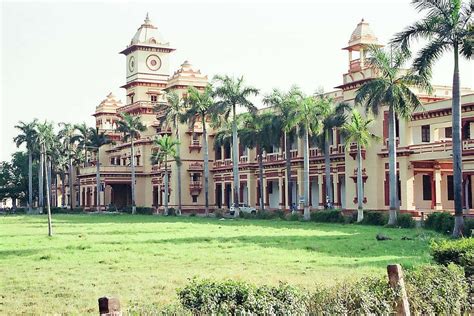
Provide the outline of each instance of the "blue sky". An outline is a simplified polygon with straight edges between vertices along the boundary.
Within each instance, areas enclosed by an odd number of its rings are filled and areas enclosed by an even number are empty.
[[[28,121],[34,118],[70,122],[86,122],[92,126],[94,121],[91,115],[97,105],[111,91],[124,101],[124,92],[119,88],[125,81],[125,57],[117,53],[127,45],[148,12],[152,21],[176,50],[171,59],[171,69],[175,69],[186,59],[210,77],[216,74],[244,75],[247,81],[267,94],[273,87],[284,88],[297,84],[309,93],[322,86],[328,91],[342,82],[342,75],[347,69],[347,52],[342,50],[358,22],[363,18],[368,21],[381,42],[386,43],[393,34],[417,19],[418,15],[407,0],[336,1],[248,1],[230,2],[226,1],[120,2],[1,2],[1,18],[0,159],[5,161],[16,149],[11,139],[17,134],[13,126],[20,120]],[[435,70],[433,83],[450,85],[452,73],[451,54],[442,59]],[[474,63],[465,61],[461,63],[461,80],[463,86],[474,87]]]

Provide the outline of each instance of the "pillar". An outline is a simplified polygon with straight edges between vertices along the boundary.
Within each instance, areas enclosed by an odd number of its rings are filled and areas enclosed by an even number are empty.
[[[338,174],[334,174],[332,175],[333,183],[333,204],[335,205],[339,205],[340,203],[339,197],[340,187]]]
[[[435,204],[434,206],[435,210],[442,210],[442,192],[441,183],[442,177],[440,167],[439,169],[439,166],[434,170],[433,175],[434,179],[433,179],[435,195]]]
[[[300,203],[300,197],[303,197],[304,195],[304,175],[303,168],[299,168],[298,170],[297,168],[297,179],[296,183],[300,184],[297,187],[297,196],[293,198],[296,202],[296,206],[297,205],[302,208],[303,206],[304,205]]]
[[[285,188],[282,175],[281,177],[280,175],[278,180],[279,190],[279,201],[280,199],[279,205],[282,210],[285,206]]]
[[[401,159],[396,159],[399,164],[400,189],[402,191],[401,194],[400,208],[404,210],[415,210],[414,199],[415,189],[419,190],[416,192],[421,192],[419,188],[414,187],[414,175],[413,168],[410,162],[405,158]],[[368,197],[368,192],[369,191],[365,190],[365,196]]]
[[[251,207],[252,205],[254,206],[258,205],[258,201],[256,201],[256,194],[255,190],[252,189],[257,187],[257,185],[255,180],[255,176],[251,173],[248,174],[247,182],[248,202],[248,203]]]
[[[318,174],[318,178],[319,194],[320,195],[318,199],[319,201],[319,208],[324,207],[325,201],[325,194],[323,184],[323,174],[319,173],[321,174]]]
[[[364,49],[362,48],[360,48],[360,67],[363,68],[364,66],[365,57],[364,54]]]

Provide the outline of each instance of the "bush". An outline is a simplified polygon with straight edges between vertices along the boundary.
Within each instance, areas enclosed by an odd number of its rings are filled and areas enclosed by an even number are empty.
[[[212,315],[219,315],[223,314],[236,315],[247,313],[262,315],[272,315],[303,314],[306,310],[304,295],[296,288],[283,283],[278,286],[262,286],[258,287],[244,282],[228,280],[229,281],[221,281],[201,280],[193,279],[188,285],[181,289],[178,289],[178,296],[180,301],[183,306],[194,314]]]
[[[472,218],[464,218],[464,236],[468,237],[472,237],[472,230],[474,230],[474,219]]]
[[[474,238],[465,238],[463,239],[453,240],[449,240],[433,241],[430,248],[433,259],[438,263],[442,265],[448,265],[452,263],[459,265],[463,267],[467,276],[471,276],[474,275]]]
[[[286,218],[286,213],[285,211],[280,209],[281,210],[278,210],[274,211],[276,219],[277,218],[281,218],[279,219],[285,220]]]
[[[168,216],[177,216],[177,212],[175,208],[171,207],[169,207],[168,210]]]
[[[408,272],[405,278],[408,297],[411,311],[413,315],[460,315],[467,314],[468,310],[469,296],[469,286],[461,268],[452,264],[446,267],[437,265],[423,266]]]
[[[445,234],[449,234],[452,230],[454,226],[454,217],[450,214],[446,212],[436,212],[428,215],[426,219],[424,224],[425,228],[437,231]]]
[[[321,211],[315,211],[311,212],[310,217],[311,221],[319,222],[336,223],[344,223],[345,221],[341,211],[337,210],[323,210]]]
[[[365,211],[364,214],[364,218],[361,223],[363,224],[372,225],[383,226],[387,224],[388,220],[388,215],[386,212],[378,211]]]
[[[192,217],[196,217],[197,215],[198,214],[194,211],[190,213],[189,216]]]
[[[222,209],[217,209],[213,212],[215,217],[221,219],[219,218],[223,218],[225,213],[224,212]]]
[[[399,214],[397,218],[397,223],[399,227],[404,228],[414,228],[416,225],[416,223],[411,214],[405,213],[401,214]]]
[[[77,208],[73,208],[72,210],[68,208],[52,207],[51,208],[51,213],[54,214],[74,214],[83,213],[84,211],[84,209],[79,207]],[[43,214],[47,214],[47,209],[45,206],[43,209]]]
[[[297,212],[293,213],[291,213],[286,215],[286,220],[291,221],[299,221],[301,219],[301,215]]]
[[[138,206],[136,208],[136,214],[145,215],[151,215],[154,213],[154,209],[150,207]],[[132,212],[132,207],[130,206],[128,206],[119,211],[124,213],[131,214]]]
[[[256,215],[254,216],[258,219],[266,219],[264,220],[270,219],[274,219],[278,217],[279,217],[277,213],[273,211],[257,211]]]

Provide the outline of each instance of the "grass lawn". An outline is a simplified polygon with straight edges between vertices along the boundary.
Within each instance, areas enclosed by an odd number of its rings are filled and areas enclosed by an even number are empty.
[[[308,288],[314,287],[316,282],[333,283],[346,278],[355,278],[365,275],[384,275],[387,263],[400,263],[406,267],[430,262],[428,248],[430,238],[440,236],[430,231],[418,230],[392,229],[370,226],[291,222],[275,220],[224,220],[190,217],[167,217],[131,215],[54,215],[53,220],[55,237],[47,238],[47,216],[0,216],[0,315],[32,313],[98,314],[97,299],[105,294],[120,297],[123,308],[132,304],[170,303],[176,301],[176,288],[184,285],[191,277],[226,278],[239,279],[261,284],[266,283],[275,284],[282,281]],[[388,241],[376,241],[375,236],[379,231],[393,238]],[[415,240],[400,240],[404,236],[411,237]]]

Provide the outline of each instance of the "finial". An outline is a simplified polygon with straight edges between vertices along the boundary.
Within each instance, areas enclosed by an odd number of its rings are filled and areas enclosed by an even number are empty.
[[[147,11],[146,17],[144,22],[146,23],[144,24],[149,24],[150,22],[149,15]]]
[[[361,24],[362,23],[365,21],[363,17],[361,20]]]

